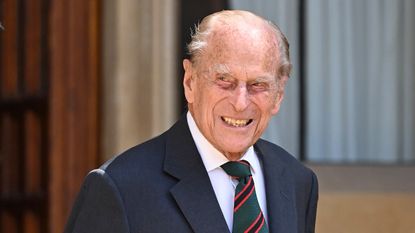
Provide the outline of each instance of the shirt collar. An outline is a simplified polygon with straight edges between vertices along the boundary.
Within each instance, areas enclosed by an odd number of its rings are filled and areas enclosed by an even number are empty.
[[[229,161],[226,157],[211,144],[200,131],[195,122],[190,112],[187,112],[187,120],[189,128],[203,162],[207,172],[209,172],[220,167],[222,165]],[[255,170],[260,169],[260,164],[257,156],[254,151],[253,146],[250,146],[243,156],[242,155],[241,160],[245,160],[249,162],[251,166],[252,173],[255,173]]]

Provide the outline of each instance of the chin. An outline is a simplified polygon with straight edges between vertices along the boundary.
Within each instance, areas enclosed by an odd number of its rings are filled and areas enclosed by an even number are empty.
[[[227,153],[238,154],[238,153],[241,154],[245,153],[245,151],[252,145],[250,144],[241,144],[237,145],[229,143],[228,145],[235,145],[231,147],[224,147],[224,148]]]

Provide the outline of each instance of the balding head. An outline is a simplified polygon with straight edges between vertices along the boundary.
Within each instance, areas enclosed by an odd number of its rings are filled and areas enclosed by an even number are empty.
[[[198,63],[201,57],[205,56],[209,47],[216,46],[219,44],[233,43],[227,46],[227,49],[257,49],[258,56],[265,56],[269,58],[268,62],[275,67],[276,76],[283,88],[286,80],[289,76],[292,67],[289,56],[289,45],[287,39],[276,25],[248,11],[232,10],[234,11],[223,11],[212,14],[204,18],[200,24],[195,28],[191,41],[188,45],[188,52],[193,63]],[[245,44],[243,48],[238,47],[238,42],[246,42],[249,46]]]

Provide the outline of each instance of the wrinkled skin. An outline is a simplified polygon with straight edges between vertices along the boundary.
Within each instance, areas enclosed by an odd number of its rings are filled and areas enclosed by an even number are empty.
[[[183,82],[189,109],[198,127],[210,143],[230,160],[238,160],[248,148],[255,143],[265,130],[271,117],[278,113],[283,97],[283,91],[278,90],[277,74],[278,51],[274,45],[272,35],[263,23],[254,21],[255,22],[234,22],[235,25],[217,26],[208,39],[208,45],[204,52],[198,56],[197,62],[186,59],[183,62],[185,72]]]

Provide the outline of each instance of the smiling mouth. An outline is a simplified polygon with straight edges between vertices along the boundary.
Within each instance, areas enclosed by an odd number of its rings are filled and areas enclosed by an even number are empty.
[[[245,120],[241,119],[235,119],[227,117],[221,117],[221,118],[227,125],[235,127],[243,127],[248,125],[254,120],[250,119]]]

